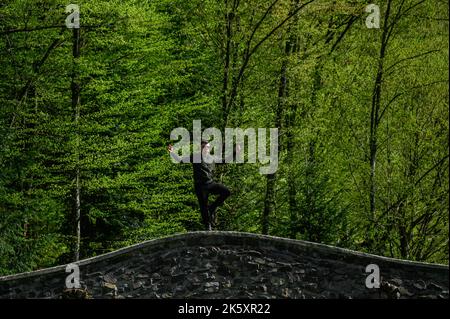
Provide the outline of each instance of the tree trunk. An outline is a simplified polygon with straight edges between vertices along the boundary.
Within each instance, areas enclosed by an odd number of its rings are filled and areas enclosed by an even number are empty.
[[[80,29],[74,28],[73,31],[73,48],[74,68],[72,74],[71,90],[72,92],[72,107],[75,112],[75,116],[74,118],[76,130],[76,151],[75,187],[73,202],[74,237],[75,238],[74,242],[73,255],[74,261],[78,261],[80,256],[81,228],[80,221],[81,215],[80,182],[79,155],[79,130],[80,106],[80,86],[77,81],[76,68],[76,59],[78,59],[80,55]]]
[[[377,190],[376,183],[376,166],[378,146],[378,130],[380,118],[379,115],[382,96],[382,87],[384,72],[384,65],[390,30],[389,21],[392,0],[388,0],[387,6],[384,17],[383,31],[381,37],[380,53],[379,54],[377,72],[375,80],[372,98],[370,120],[369,147],[369,165],[370,169],[369,182],[369,209],[370,231],[367,232],[368,237],[367,239],[369,247],[377,251],[379,244],[375,235],[377,223],[376,216],[376,194]]]
[[[264,208],[262,218],[262,234],[268,235],[269,231],[269,219],[274,205],[275,189],[275,174],[268,174],[266,178],[266,192],[264,202]]]
[[[286,99],[288,95],[288,82],[287,77],[288,57],[292,54],[294,46],[296,42],[296,36],[291,31],[291,26],[296,24],[299,16],[295,16],[293,20],[288,27],[287,34],[287,39],[284,48],[284,55],[280,72],[280,78],[278,94],[278,100],[275,118],[275,127],[279,128],[279,132],[281,133],[283,110],[286,104]],[[262,219],[262,234],[268,234],[269,230],[269,218],[272,213],[275,200],[275,191],[276,173],[272,174],[268,174],[266,178],[266,196],[264,202],[264,207]],[[292,225],[295,225],[295,217],[296,211],[292,212],[292,208],[296,210],[296,190],[294,180],[290,178],[289,181],[289,197],[291,225],[291,234],[293,229]],[[292,149],[292,133],[288,126],[286,131],[290,134],[287,138],[289,148],[288,151]],[[293,0],[290,15],[296,10],[299,4],[299,0]],[[283,145],[282,141],[279,141],[279,153]],[[291,153],[286,156],[290,158]]]
[[[226,119],[228,111],[228,102],[227,100],[230,71],[231,49],[232,25],[232,18],[233,16],[231,12],[228,12],[228,8],[226,6],[225,21],[226,29],[225,36],[225,48],[224,65],[223,74],[222,97],[222,103],[223,123],[222,125],[224,129],[226,126]],[[226,3],[227,5],[227,0]]]
[[[370,124],[369,151],[370,176],[369,183],[369,191],[370,217],[374,223],[375,219],[376,203],[376,183],[375,179],[376,173],[376,163],[378,147],[377,137],[378,138],[377,132],[379,124],[379,114],[381,101],[384,66],[384,62],[388,41],[389,25],[388,25],[391,3],[391,1],[389,0],[385,14],[383,30],[381,42],[377,73],[375,81],[371,107]]]
[[[266,179],[266,193],[264,202],[264,206],[262,218],[262,234],[268,234],[269,230],[269,218],[272,213],[275,200],[275,189],[276,173],[271,174],[267,174]],[[281,130],[281,124],[282,108],[284,104],[284,101],[286,89],[286,70],[287,62],[285,59],[282,63],[280,80],[277,107],[275,115],[275,127],[279,128],[279,133]],[[280,152],[282,143],[279,143],[279,147],[278,152]]]

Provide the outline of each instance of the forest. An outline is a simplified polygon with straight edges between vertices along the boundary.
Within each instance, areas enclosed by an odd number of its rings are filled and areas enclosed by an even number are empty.
[[[388,257],[448,265],[449,243],[449,119],[448,91],[449,39],[448,1],[435,0],[189,0],[0,0],[0,275],[19,273],[84,259],[147,240],[179,233],[203,230],[197,199],[193,190],[192,165],[174,165],[167,151],[171,131],[179,126],[191,130],[194,120],[201,120],[202,128],[278,128],[278,170],[267,174],[260,174],[261,163],[231,163],[217,167],[214,178],[229,187],[231,195],[219,210],[217,230],[256,233],[322,243]],[[242,151],[248,157],[248,144]]]

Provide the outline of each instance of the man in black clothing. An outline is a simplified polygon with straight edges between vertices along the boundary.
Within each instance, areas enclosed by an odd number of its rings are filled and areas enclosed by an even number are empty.
[[[214,160],[205,161],[208,156],[212,158],[210,154],[210,144],[205,140],[201,140],[201,162],[195,163],[193,154],[184,158],[180,158],[173,150],[173,146],[169,144],[168,149],[169,153],[176,161],[185,163],[190,161],[193,165],[194,189],[198,199],[202,218],[206,230],[212,230],[212,226],[216,226],[216,210],[231,194],[229,189],[224,185],[213,181],[213,176],[212,172],[214,168]],[[208,198],[209,194],[219,195],[217,199],[212,204],[208,206]],[[236,148],[236,153],[240,152],[240,147],[239,144]]]

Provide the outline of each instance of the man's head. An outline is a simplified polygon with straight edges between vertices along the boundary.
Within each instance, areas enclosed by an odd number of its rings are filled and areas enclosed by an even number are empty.
[[[210,145],[208,141],[203,139],[201,141],[201,149],[202,153],[207,154],[209,154],[210,149]]]

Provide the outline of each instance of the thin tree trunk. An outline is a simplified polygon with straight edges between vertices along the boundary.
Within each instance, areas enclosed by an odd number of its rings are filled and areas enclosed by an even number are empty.
[[[262,234],[268,234],[269,230],[269,220],[272,213],[275,201],[275,191],[276,173],[271,174],[267,174],[266,179],[266,192],[265,196],[263,213],[262,218]],[[282,108],[284,104],[284,100],[286,89],[286,68],[287,62],[283,61],[281,69],[281,75],[279,88],[278,99],[277,107],[275,117],[275,127],[279,128],[279,131],[281,131],[281,126]],[[279,143],[279,147],[278,152],[282,151],[281,150],[282,143]]]
[[[262,222],[262,234],[268,235],[269,231],[269,219],[274,205],[275,191],[275,174],[268,174],[266,178],[266,192],[264,202],[264,207],[261,224]]]
[[[231,25],[230,16],[231,16],[227,11],[226,16],[226,44],[224,62],[223,78],[222,93],[222,110],[224,114],[226,114],[227,104],[228,84],[230,64],[230,60],[231,52],[230,54],[231,46]]]
[[[72,73],[71,92],[72,90],[72,107],[75,112],[75,118],[74,118],[76,130],[76,159],[75,182],[75,187],[73,205],[74,235],[75,237],[73,255],[74,260],[78,262],[80,255],[81,231],[80,218],[81,220],[81,215],[80,182],[79,155],[79,131],[80,105],[80,86],[77,79],[76,70],[76,65],[75,60],[79,58],[80,54],[80,29],[74,28],[73,31],[73,47],[74,69]]]
[[[288,190],[288,206],[290,222],[289,235],[292,239],[296,237],[298,226],[298,208],[296,196],[297,194],[297,189],[295,180],[293,154],[294,145],[293,141],[294,135],[292,130],[295,122],[297,108],[298,104],[295,102],[289,105],[288,109],[289,111],[286,117],[285,123],[286,139],[286,155],[288,167],[288,174],[287,178]],[[285,63],[282,67],[282,79],[280,83],[280,90],[285,91],[278,95],[280,99],[286,99],[289,95],[289,91],[287,75],[286,73],[288,64],[287,62],[290,56],[299,50],[298,40],[298,35],[294,32],[292,32],[292,27],[296,25],[298,21],[298,15],[295,15],[288,27],[287,34],[288,38],[285,45]],[[299,0],[293,0],[292,3],[291,14],[299,5]],[[281,100],[282,104],[281,107],[284,107],[285,101]]]
[[[279,128],[279,132],[281,132],[281,126],[283,113],[282,111],[286,103],[286,99],[288,94],[288,84],[287,75],[288,59],[292,52],[295,41],[295,36],[291,31],[291,25],[296,23],[297,19],[296,15],[294,21],[289,26],[287,32],[287,38],[284,49],[284,55],[281,67],[277,107],[275,115],[275,127]],[[266,193],[264,202],[264,206],[262,218],[262,234],[268,234],[269,230],[269,220],[273,210],[275,199],[276,172],[272,174],[268,174],[266,178]],[[294,183],[291,179],[289,192],[290,204],[295,206],[295,195],[296,193]],[[293,0],[290,15],[297,9],[300,0]],[[280,140],[278,152],[280,152],[283,144]],[[289,145],[292,150],[292,144]],[[295,218],[292,216],[291,221]]]
[[[389,21],[392,0],[388,0],[388,1],[384,17],[383,29],[381,37],[380,53],[379,53],[377,70],[372,97],[370,120],[369,149],[369,165],[370,169],[369,182],[369,219],[371,224],[366,236],[368,247],[376,253],[382,253],[383,248],[379,245],[382,243],[378,241],[376,233],[377,218],[376,213],[376,195],[377,190],[376,177],[376,167],[378,147],[378,130],[380,119],[379,115],[382,96],[382,87],[384,72],[384,65],[390,30]]]
[[[268,234],[269,230],[269,220],[273,210],[275,199],[275,191],[276,173],[271,174],[267,174],[266,179],[266,192],[264,202],[264,206],[262,218],[262,234]],[[279,128],[279,131],[281,131],[281,126],[282,108],[283,108],[286,89],[286,71],[287,61],[283,60],[281,68],[281,74],[279,88],[277,108],[275,114],[275,127]],[[280,152],[282,143],[279,143],[279,147],[278,152]]]
[[[388,26],[391,4],[391,0],[389,0],[387,6],[384,19],[384,24],[381,42],[377,73],[375,81],[372,99],[370,122],[369,153],[370,174],[369,185],[369,189],[370,217],[373,223],[375,221],[376,201],[376,183],[375,179],[376,173],[376,165],[378,146],[378,137],[377,133],[379,124],[379,113],[381,101],[383,76],[384,74],[384,61],[388,42],[389,24]]]
[[[233,21],[235,16],[235,11],[237,8],[236,1],[234,1],[231,7],[231,11],[229,11],[228,6],[228,0],[225,0],[225,41],[224,64],[223,74],[222,93],[222,129],[224,130],[227,124],[228,113],[230,108],[228,100],[229,85],[230,71],[230,67],[232,56]]]
[[[314,185],[315,173],[315,141],[311,140],[308,146],[308,152],[306,174],[307,190],[305,196],[305,205],[307,209],[305,219],[305,227],[307,236],[307,240],[320,242],[319,234],[313,229],[312,218],[316,213],[316,201],[315,190],[310,185]]]

